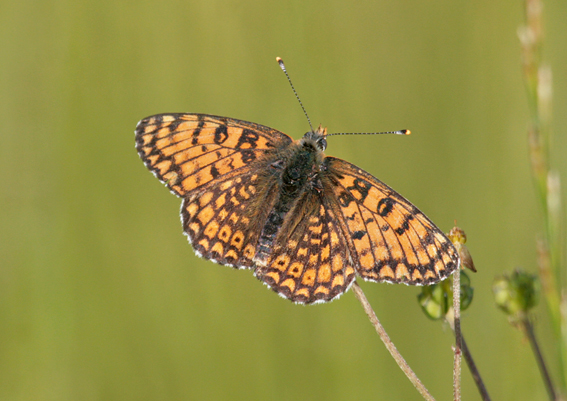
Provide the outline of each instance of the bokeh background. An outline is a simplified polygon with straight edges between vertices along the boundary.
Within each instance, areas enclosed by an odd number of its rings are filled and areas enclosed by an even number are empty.
[[[0,32],[0,400],[302,400],[421,399],[382,345],[351,291],[331,304],[303,307],[281,299],[245,271],[237,271],[198,259],[182,234],[178,214],[180,202],[145,169],[134,148],[134,128],[139,119],[160,112],[203,112],[267,124],[299,139],[309,127],[274,57],[282,57],[314,124],[322,123],[332,132],[362,132],[411,128],[412,136],[351,136],[330,138],[327,153],[351,161],[380,178],[412,201],[446,232],[456,220],[466,230],[478,273],[472,277],[476,297],[462,318],[464,333],[491,395],[495,400],[533,400],[547,397],[528,344],[494,306],[490,287],[495,276],[519,266],[536,271],[535,236],[542,229],[529,168],[526,131],[529,115],[522,77],[517,29],[524,21],[523,2],[329,1],[61,1],[1,1]],[[452,337],[449,329],[424,317],[416,301],[417,288],[362,282],[363,289],[399,350],[437,400],[452,399]],[[551,160],[566,181],[567,59],[566,2],[545,1],[545,59],[554,71],[554,140]],[[545,306],[537,308],[536,329],[555,375],[557,370]],[[465,366],[462,387],[465,399],[479,399]]]

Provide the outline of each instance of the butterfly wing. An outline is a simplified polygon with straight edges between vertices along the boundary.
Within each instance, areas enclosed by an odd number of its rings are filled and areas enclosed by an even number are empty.
[[[290,212],[295,221],[290,217],[283,226],[273,251],[266,265],[256,267],[255,275],[281,296],[294,302],[307,304],[325,302],[335,299],[349,289],[355,278],[355,268],[348,242],[338,222],[339,218],[329,204],[323,193],[307,190],[297,203],[296,209]]]
[[[277,194],[274,181],[269,179],[270,170],[269,165],[278,158],[279,150],[284,149],[292,143],[292,139],[279,131],[258,124],[222,117],[200,114],[161,114],[142,119],[136,129],[136,144],[140,156],[148,168],[176,195],[183,198],[181,213],[184,231],[197,254],[218,263],[240,268],[252,267],[256,243],[267,213]]]
[[[425,285],[437,282],[445,278],[459,266],[459,256],[452,244],[443,233],[419,210],[395,191],[365,171],[343,160],[327,156],[324,161],[324,169],[323,184],[326,191],[332,192],[334,196],[327,196],[334,201],[332,207],[347,237],[358,275],[369,281]]]
[[[250,173],[250,166],[256,164],[274,153],[276,149],[289,145],[293,140],[284,133],[268,127],[253,123],[224,117],[202,114],[190,114],[175,113],[150,116],[140,121],[136,129],[136,147],[140,156],[148,168],[177,196],[183,197],[215,180],[223,180],[230,176]]]

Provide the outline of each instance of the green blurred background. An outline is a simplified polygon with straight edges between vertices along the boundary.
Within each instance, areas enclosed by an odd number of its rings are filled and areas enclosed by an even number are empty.
[[[493,400],[542,400],[547,396],[528,344],[493,305],[491,286],[494,276],[519,266],[536,271],[535,235],[542,230],[528,162],[526,129],[529,115],[522,77],[517,29],[524,21],[522,1],[433,2],[419,1],[96,1],[3,1],[0,5],[0,222],[0,400],[302,400],[421,399],[386,351],[351,292],[331,304],[303,307],[277,297],[247,271],[236,271],[197,258],[181,232],[178,213],[180,203],[147,171],[134,149],[134,128],[139,119],[159,112],[198,112],[222,115],[265,124],[299,138],[309,127],[274,57],[281,55],[314,124],[322,123],[332,132],[412,129],[412,136],[337,137],[330,139],[327,154],[347,159],[380,178],[412,201],[446,232],[455,220],[466,230],[478,273],[472,276],[476,299],[463,316],[463,330]],[[449,329],[424,317],[416,301],[416,287],[361,283],[394,342],[432,394],[439,400],[452,399],[452,337]],[[567,2],[555,0],[545,3],[546,38],[544,55],[554,71],[554,164],[566,180],[567,66]],[[557,369],[545,307],[538,307],[536,328],[555,374]],[[462,386],[465,400],[479,398],[465,366]]]

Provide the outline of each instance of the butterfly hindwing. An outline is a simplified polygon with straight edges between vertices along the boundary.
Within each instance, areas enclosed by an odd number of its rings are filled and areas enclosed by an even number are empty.
[[[259,234],[265,222],[267,214],[277,195],[277,189],[267,181],[265,176],[256,172],[250,172],[220,180],[216,180],[205,185],[184,199],[181,210],[183,229],[198,255],[217,263],[238,268],[250,268],[254,266],[254,262]]]
[[[341,229],[338,218],[327,204],[325,199],[315,191],[308,191],[300,203],[309,207],[303,209],[302,218],[295,223],[292,230],[286,225],[277,241],[278,245],[274,250],[265,266],[258,266],[255,273],[257,277],[282,296],[298,303],[311,303],[326,302],[336,298],[348,290],[355,278],[355,269],[346,238]]]

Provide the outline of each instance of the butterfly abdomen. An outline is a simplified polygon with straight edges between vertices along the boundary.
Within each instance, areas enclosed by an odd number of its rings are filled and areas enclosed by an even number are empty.
[[[313,187],[312,182],[318,179],[317,174],[321,157],[321,152],[312,141],[302,141],[296,143],[287,156],[287,160],[279,161],[272,164],[272,168],[281,170],[279,177],[279,195],[273,208],[268,215],[266,222],[260,234],[255,260],[261,264],[266,263],[268,257],[272,250],[276,238],[288,214],[294,207],[305,191],[310,191]]]

